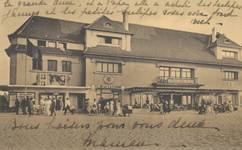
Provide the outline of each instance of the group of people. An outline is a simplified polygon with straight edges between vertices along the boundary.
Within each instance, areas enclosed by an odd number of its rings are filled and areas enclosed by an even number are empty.
[[[151,100],[151,102],[148,100],[147,99],[144,105],[144,109],[145,108],[149,109],[150,112],[158,112],[159,110],[160,114],[165,114],[170,112],[171,110],[168,100],[160,100],[159,103],[153,103]],[[137,103],[136,101],[135,103]]]
[[[24,98],[20,101],[18,98],[16,99],[15,104],[16,114],[18,115],[19,113],[20,107],[23,113],[23,115],[27,115],[27,113],[30,117],[32,115],[33,105],[34,105],[33,102],[33,98],[25,97],[27,98]]]
[[[110,100],[105,100],[102,98],[101,98],[97,101],[95,98],[93,103],[91,103],[88,101],[87,100],[86,109],[87,107],[86,111],[90,114],[108,114],[112,116],[127,116],[131,113],[131,109],[133,109],[129,107],[131,106],[125,105],[121,106],[121,102],[116,99]]]
[[[235,110],[235,109],[231,101],[225,101],[221,104],[213,104],[212,101],[206,101],[203,99],[202,99],[199,107],[198,108],[198,113],[200,114],[204,114],[208,112],[222,113],[227,112],[231,112]]]
[[[19,111],[21,108],[23,115],[27,115],[27,111],[30,117],[32,114],[36,114],[39,115],[44,114],[48,116],[56,116],[56,111],[63,111],[64,113],[64,115],[66,115],[68,111],[72,114],[74,113],[74,109],[72,106],[69,98],[64,99],[66,100],[59,99],[53,98],[55,97],[50,98],[50,97],[40,99],[39,103],[40,104],[36,103],[35,99],[27,97],[25,97],[20,100],[17,98],[15,102],[15,109],[16,115],[19,115]]]

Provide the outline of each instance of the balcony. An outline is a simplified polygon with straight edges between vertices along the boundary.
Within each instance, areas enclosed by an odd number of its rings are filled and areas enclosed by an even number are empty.
[[[198,83],[198,79],[196,78],[183,78],[167,77],[157,77],[155,81],[151,84],[154,86],[168,86],[183,87],[199,87],[203,85],[199,84]]]
[[[36,84],[42,86],[48,86],[46,85],[51,86],[49,85],[56,86],[65,86],[67,85],[69,80],[70,80],[71,76],[70,74],[51,72],[38,72],[36,75]]]

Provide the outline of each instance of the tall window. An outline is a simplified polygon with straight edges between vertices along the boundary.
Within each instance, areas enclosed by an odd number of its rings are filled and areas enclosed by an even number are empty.
[[[230,71],[224,71],[224,79],[227,80],[238,80],[238,72]]]
[[[42,47],[46,47],[46,41],[44,40],[38,40],[37,43],[37,45]]]
[[[111,63],[107,62],[109,63],[103,62],[97,62],[96,65],[96,71],[99,72],[114,73],[121,73],[122,71],[122,67],[120,63]]]
[[[223,58],[227,58],[238,59],[238,53],[233,51],[231,51],[223,50],[222,52],[222,56]]]
[[[32,70],[42,70],[42,60],[36,59],[32,59]]]
[[[193,69],[182,69],[182,73],[181,71],[182,75],[181,73],[182,77],[183,78],[192,78],[193,76]]]
[[[160,77],[169,77],[170,75],[170,68],[168,67],[160,67]]]
[[[182,77],[181,76],[181,69],[179,68],[171,68],[171,77],[178,78]]]
[[[194,78],[194,69],[188,68],[184,68],[168,67],[160,67],[160,77],[164,77],[168,78],[166,77],[179,78]]]
[[[48,60],[48,71],[57,71],[57,61],[55,60]]]
[[[71,61],[62,61],[62,72],[71,72],[72,70],[72,65]]]
[[[109,44],[119,46],[121,45],[121,38],[112,37],[106,36],[98,36],[99,40],[99,43],[102,44]]]

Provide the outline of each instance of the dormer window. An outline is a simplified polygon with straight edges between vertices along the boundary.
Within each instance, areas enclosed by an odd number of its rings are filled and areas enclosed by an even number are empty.
[[[238,59],[238,52],[226,50],[223,50],[222,53],[222,57],[224,58],[237,59]]]
[[[98,36],[99,40],[99,44],[104,45],[120,46],[119,47],[121,46],[121,38],[106,36]]]

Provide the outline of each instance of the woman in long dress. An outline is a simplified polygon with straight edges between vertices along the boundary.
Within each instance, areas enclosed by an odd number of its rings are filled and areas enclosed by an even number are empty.
[[[121,104],[119,100],[117,103],[117,116],[121,116],[122,112],[121,108]]]
[[[46,99],[45,103],[46,109],[47,110],[45,110],[47,115],[50,116],[51,112],[50,111],[51,100],[50,99]]]
[[[113,115],[114,115],[114,102],[112,101],[110,101],[110,114]]]

